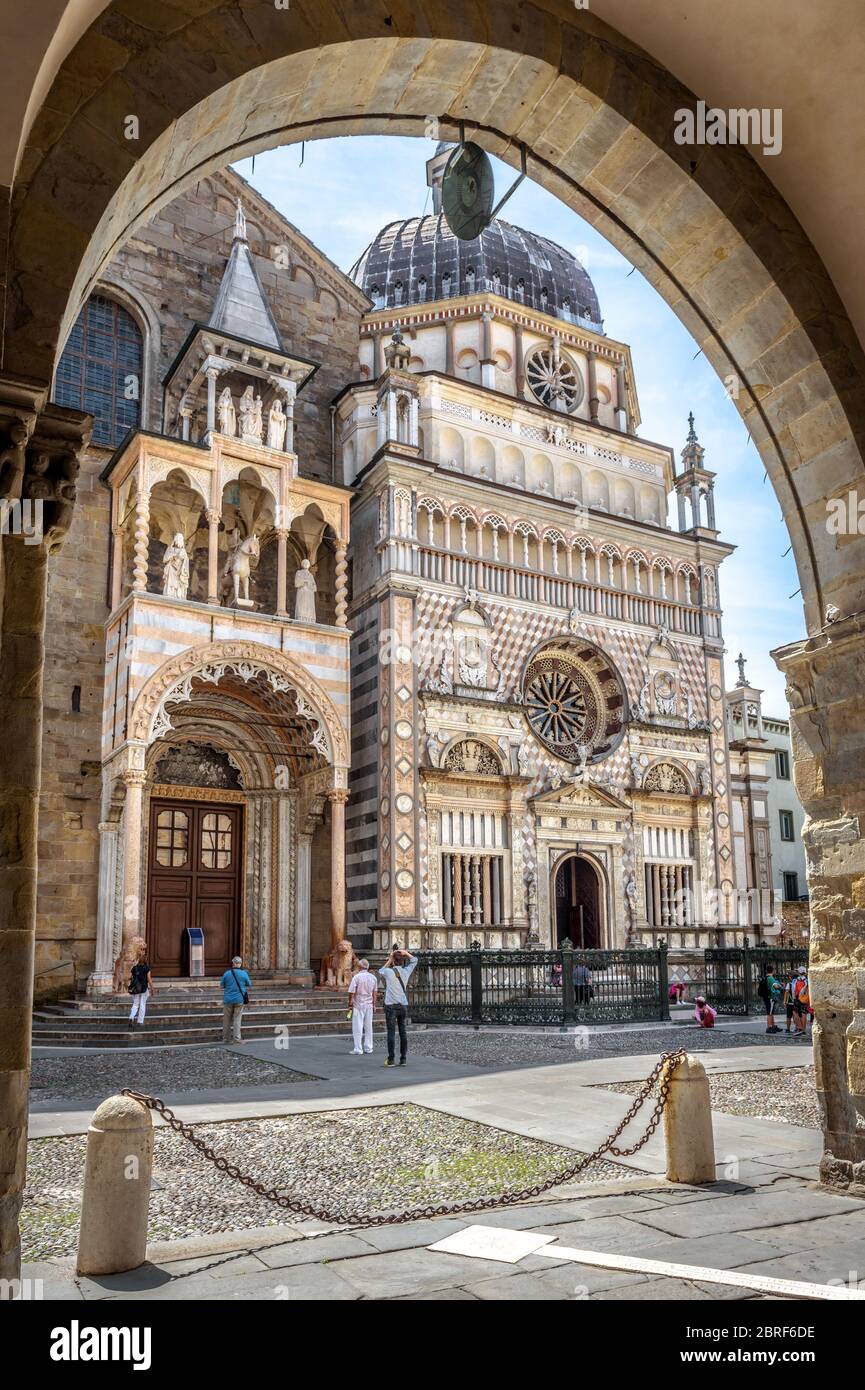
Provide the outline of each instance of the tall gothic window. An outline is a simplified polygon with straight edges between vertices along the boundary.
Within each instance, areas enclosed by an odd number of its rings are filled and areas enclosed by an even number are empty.
[[[115,448],[128,431],[139,424],[143,358],[143,336],[132,315],[115,301],[98,294],[92,296],[83,307],[65,347],[57,369],[55,399],[58,404],[88,412],[94,416],[93,443]]]

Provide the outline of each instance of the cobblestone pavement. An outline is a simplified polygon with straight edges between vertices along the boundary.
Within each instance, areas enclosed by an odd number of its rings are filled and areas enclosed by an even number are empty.
[[[57,1102],[72,1098],[101,1100],[125,1087],[158,1094],[169,1092],[191,1092],[202,1089],[276,1084],[283,1085],[312,1079],[308,1075],[217,1046],[210,1048],[182,1047],[124,1053],[94,1051],[88,1054],[34,1058],[31,1082],[31,1103]]]
[[[658,1055],[682,1047],[693,1053],[741,1047],[801,1048],[807,1044],[785,1036],[726,1029],[710,1031],[683,1027],[676,1028],[595,1032],[587,1030],[569,1034],[530,1034],[519,1032],[461,1032],[412,1030],[410,1046],[413,1052],[458,1063],[498,1067],[538,1066],[587,1060],[608,1056]]]
[[[571,1150],[408,1104],[370,1109],[322,1112],[262,1120],[199,1126],[196,1131],[219,1152],[262,1181],[327,1207],[365,1214],[520,1190],[568,1168],[578,1156]],[[217,1170],[178,1135],[158,1129],[149,1232],[150,1241],[276,1225],[291,1219],[291,1214],[257,1196]],[[86,1138],[76,1137],[31,1141],[28,1156],[28,1184],[22,1220],[23,1258],[33,1260],[72,1253],[76,1249]],[[603,1161],[590,1166],[580,1178],[585,1182],[609,1181],[632,1176],[621,1166]]]
[[[815,1087],[815,1070],[811,1066],[765,1071],[745,1071],[709,1075],[710,1094],[713,1110],[743,1116],[810,1128],[819,1128],[820,1124]],[[624,1095],[636,1095],[642,1087],[640,1082],[609,1082],[598,1088]]]

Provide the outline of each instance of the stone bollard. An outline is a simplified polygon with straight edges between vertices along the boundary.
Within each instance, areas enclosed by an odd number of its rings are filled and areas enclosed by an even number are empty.
[[[103,1102],[94,1113],[88,1133],[83,1197],[76,1269],[79,1274],[104,1274],[128,1271],[141,1265],[146,1257],[147,1229],[154,1141],[151,1113],[140,1101],[116,1094]]]
[[[673,1182],[699,1184],[715,1182],[716,1170],[709,1086],[704,1066],[696,1057],[688,1055],[678,1064],[668,1061],[663,1070],[662,1079],[671,1074],[667,1104],[664,1112],[667,1180]]]

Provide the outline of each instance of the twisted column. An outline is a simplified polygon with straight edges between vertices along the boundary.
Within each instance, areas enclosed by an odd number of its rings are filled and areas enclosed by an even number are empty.
[[[144,592],[147,588],[150,510],[149,492],[139,492],[136,504],[133,581],[133,592]]]
[[[335,588],[335,619],[337,627],[345,627],[347,623],[347,573],[346,546],[344,542],[340,541],[336,545]]]

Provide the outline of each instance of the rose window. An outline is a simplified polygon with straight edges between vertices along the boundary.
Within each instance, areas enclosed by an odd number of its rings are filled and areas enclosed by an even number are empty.
[[[523,684],[523,704],[529,724],[539,741],[559,758],[581,765],[607,756],[619,742],[624,732],[625,696],[621,679],[603,652],[588,643],[577,640],[573,644],[557,643],[542,649],[531,658],[525,672]]]
[[[526,378],[533,395],[545,406],[566,413],[572,412],[580,402],[582,395],[582,381],[576,366],[562,350],[557,339],[553,339],[549,347],[536,348],[530,352],[526,360]]]

